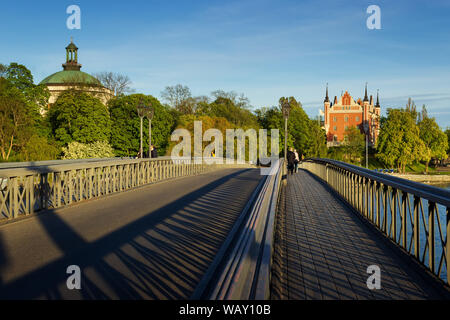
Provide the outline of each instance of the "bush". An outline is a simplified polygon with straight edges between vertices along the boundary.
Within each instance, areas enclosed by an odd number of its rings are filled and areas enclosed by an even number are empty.
[[[85,144],[77,142],[72,142],[68,144],[68,147],[63,147],[63,159],[75,159],[98,158],[109,158],[114,157],[114,151],[110,144],[106,142],[102,141],[97,141],[90,144]]]

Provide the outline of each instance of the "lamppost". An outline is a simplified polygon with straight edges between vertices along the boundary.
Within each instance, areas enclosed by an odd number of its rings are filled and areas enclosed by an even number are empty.
[[[146,115],[149,121],[149,152],[148,157],[151,158],[151,151],[152,141],[151,136],[152,124],[152,120],[154,116],[154,110],[151,106],[151,104],[147,107],[146,114]]]
[[[146,111],[147,107],[145,105],[143,100],[140,100],[140,101],[137,107],[137,111],[138,115],[140,118],[140,158],[143,158],[143,119],[146,113]]]
[[[369,131],[369,124],[367,120],[365,123],[364,121],[363,127],[365,134],[366,142],[365,140],[366,157],[365,155],[366,161],[366,169],[368,169],[368,137],[370,132]]]
[[[378,120],[379,116],[374,112],[369,112],[370,118],[370,125],[368,121],[367,121],[364,123],[363,128],[365,133],[366,139],[366,167],[368,170],[368,153],[369,135],[373,136],[372,135],[372,133],[375,132],[377,125],[375,122],[375,118],[378,123]],[[373,137],[372,137],[372,141],[375,142]]]
[[[287,127],[289,115],[291,107],[289,102],[287,98],[283,100],[282,107],[282,111],[285,122],[285,134],[284,153],[284,157],[285,165],[287,162],[287,137],[288,131]]]

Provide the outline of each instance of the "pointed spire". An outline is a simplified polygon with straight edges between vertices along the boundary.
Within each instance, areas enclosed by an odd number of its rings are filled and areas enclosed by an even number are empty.
[[[364,100],[364,102],[368,102],[369,101],[367,91],[367,83],[366,81],[365,90],[365,94],[363,102]]]
[[[379,108],[380,107],[379,98],[379,89],[377,89],[377,101],[375,106]]]
[[[324,103],[329,102],[330,102],[328,94],[328,84],[327,82],[326,89],[326,96],[324,102]]]

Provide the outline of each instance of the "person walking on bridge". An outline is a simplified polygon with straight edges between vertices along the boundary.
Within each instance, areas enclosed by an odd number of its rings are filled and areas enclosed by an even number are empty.
[[[151,158],[157,158],[158,156],[157,150],[155,146],[153,145],[151,146],[151,150],[150,152]]]
[[[287,153],[287,164],[289,173],[292,175],[294,170],[295,162],[295,153],[293,152],[293,148],[291,147]]]
[[[300,161],[299,154],[295,148],[294,153],[295,157],[294,164],[294,172],[297,173],[298,171],[298,165]]]

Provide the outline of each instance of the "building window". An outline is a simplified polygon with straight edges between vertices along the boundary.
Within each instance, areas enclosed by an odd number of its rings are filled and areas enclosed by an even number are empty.
[[[333,117],[333,121],[336,122],[337,122],[337,117]]]
[[[356,116],[355,120],[358,121],[359,121],[359,116]]]
[[[348,126],[344,126],[346,127],[343,129],[348,130]]]
[[[337,131],[337,126],[334,126],[333,129],[335,131]]]
[[[348,116],[345,116],[345,122],[348,122],[349,118]]]

